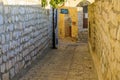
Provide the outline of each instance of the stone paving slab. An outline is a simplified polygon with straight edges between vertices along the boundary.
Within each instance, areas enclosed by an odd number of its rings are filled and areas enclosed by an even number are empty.
[[[29,70],[27,74],[23,76],[20,80],[98,80],[97,77],[96,71],[93,64],[92,58],[88,51],[88,48],[87,43],[73,43],[75,42],[66,43],[62,42],[61,44],[60,42],[59,48],[55,50],[51,50],[43,59],[38,61],[38,64],[33,67],[33,68]]]

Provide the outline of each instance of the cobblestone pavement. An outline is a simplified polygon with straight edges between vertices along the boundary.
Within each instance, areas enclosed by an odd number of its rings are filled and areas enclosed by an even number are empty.
[[[97,77],[96,71],[93,64],[92,58],[88,51],[88,48],[87,43],[79,43],[65,42],[61,42],[58,49],[49,51],[43,59],[38,61],[38,62],[34,67],[29,70],[29,72],[27,72],[27,74],[23,76],[20,80],[98,80]]]

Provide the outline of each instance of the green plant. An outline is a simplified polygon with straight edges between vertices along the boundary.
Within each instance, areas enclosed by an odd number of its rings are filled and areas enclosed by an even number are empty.
[[[49,4],[54,8],[60,7],[58,6],[62,4],[67,0],[50,0]],[[45,7],[48,3],[48,1],[46,0],[42,0],[42,7]]]
[[[43,7],[44,7],[48,4],[47,0],[41,0],[42,6]]]
[[[68,1],[66,0],[50,0],[50,2],[49,2],[46,0],[41,0],[42,2],[42,7],[45,7],[48,3],[54,8],[56,8],[63,4],[64,4],[65,1]],[[86,2],[88,0],[82,0],[80,1]],[[77,0],[73,0],[75,1]]]
[[[51,6],[55,8],[59,7],[59,5],[63,4],[65,1],[66,0],[51,0],[50,3]]]

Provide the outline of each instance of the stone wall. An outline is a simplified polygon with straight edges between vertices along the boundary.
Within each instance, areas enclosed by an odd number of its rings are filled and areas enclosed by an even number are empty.
[[[96,0],[96,2],[89,6],[89,42],[90,50],[94,60],[97,71],[98,72],[99,80],[120,80],[120,0]]]
[[[79,32],[82,31],[83,31],[83,8],[81,7],[79,7],[77,8],[78,12],[78,28]]]
[[[88,30],[82,30],[79,32],[79,36],[78,41],[83,43],[87,43],[88,41]]]
[[[88,42],[88,28],[83,28],[83,8],[82,7],[78,7],[78,41],[81,42]]]
[[[50,18],[45,9],[43,9],[37,5],[28,5],[30,6],[24,5],[3,5],[1,2],[0,4],[0,80],[12,80],[12,78],[22,70],[26,68],[27,66],[31,65],[32,61],[34,61],[37,57],[41,55],[43,51],[45,51],[47,47],[48,47],[51,40],[51,30],[49,26],[50,25],[49,22]],[[51,15],[50,17],[52,17]],[[51,11],[50,12],[51,14]]]

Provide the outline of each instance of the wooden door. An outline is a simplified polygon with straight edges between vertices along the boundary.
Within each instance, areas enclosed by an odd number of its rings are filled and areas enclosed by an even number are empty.
[[[88,28],[88,18],[86,17],[87,13],[84,13],[83,16],[83,28]]]

